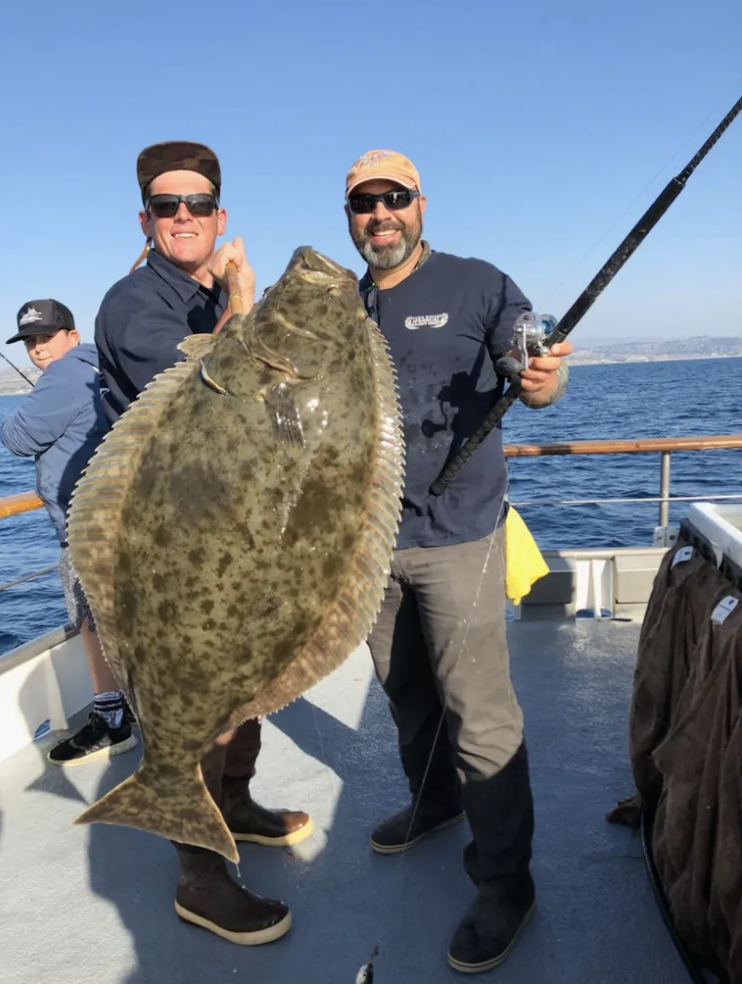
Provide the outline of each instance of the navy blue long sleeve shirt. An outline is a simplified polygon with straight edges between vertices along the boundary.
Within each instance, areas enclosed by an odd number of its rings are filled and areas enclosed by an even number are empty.
[[[508,481],[500,426],[496,427],[440,497],[431,496],[429,488],[451,458],[477,429],[502,393],[505,381],[495,372],[494,361],[510,348],[514,322],[520,313],[531,310],[531,304],[509,277],[486,261],[426,250],[421,263],[409,277],[390,289],[379,290],[366,275],[359,284],[369,314],[386,338],[398,373],[398,386],[403,415],[406,457],[402,520],[396,546],[440,546],[472,541],[491,534],[504,517],[503,503]]]
[[[186,357],[176,347],[189,334],[213,332],[227,304],[227,295],[219,288],[212,290],[194,280],[184,271],[151,249],[146,264],[113,285],[104,297],[96,319],[95,338],[100,360],[102,397],[107,423],[112,425],[155,375]]]

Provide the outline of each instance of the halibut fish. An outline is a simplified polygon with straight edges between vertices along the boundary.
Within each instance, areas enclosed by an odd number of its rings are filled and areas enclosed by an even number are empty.
[[[236,844],[202,779],[199,761],[218,736],[241,723],[279,710],[335,669],[367,638],[380,608],[400,518],[404,447],[394,370],[385,341],[362,307],[356,275],[306,246],[296,250],[284,274],[248,315],[233,315],[217,335],[191,335],[180,346],[188,358],[157,376],[123,414],[96,451],[74,493],[68,524],[71,558],[96,618],[102,649],[140,724],[145,755],[136,772],[83,813],[76,822],[124,824],[238,859]]]

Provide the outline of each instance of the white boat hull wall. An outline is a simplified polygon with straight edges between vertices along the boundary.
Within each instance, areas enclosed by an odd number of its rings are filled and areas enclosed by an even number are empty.
[[[69,719],[92,702],[93,692],[84,651],[78,634],[66,639],[64,630],[57,630],[3,656],[0,662],[0,761],[4,760],[33,741],[38,728],[48,720],[51,731],[65,731],[68,727]]]

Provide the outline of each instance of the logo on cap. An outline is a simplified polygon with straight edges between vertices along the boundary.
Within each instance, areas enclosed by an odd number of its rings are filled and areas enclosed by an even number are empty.
[[[382,163],[384,159],[390,157],[399,156],[390,151],[373,151],[362,156],[357,162],[357,167],[370,166],[377,166]]]
[[[350,194],[354,188],[365,181],[387,179],[410,189],[415,188],[420,189],[420,179],[418,171],[408,158],[396,151],[388,149],[373,149],[366,152],[355,161],[346,176],[346,196]]]
[[[37,310],[31,305],[21,316],[18,322],[19,327],[23,326],[27,324],[42,321],[43,317],[42,313]]]

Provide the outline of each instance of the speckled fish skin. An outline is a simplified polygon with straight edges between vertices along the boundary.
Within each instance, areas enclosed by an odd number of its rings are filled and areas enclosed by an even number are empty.
[[[233,316],[216,336],[191,336],[181,344],[189,359],[155,378],[101,443],[75,493],[69,517],[70,554],[95,614],[104,654],[135,709],[146,753],[137,772],[85,812],[77,821],[127,824],[238,859],[236,845],[202,780],[199,761],[216,737],[242,721],[276,712],[342,663],[367,636],[380,608],[398,525],[403,467],[403,442],[393,366],[382,336],[363,308],[355,275],[305,246],[295,252],[284,274],[247,316]]]

